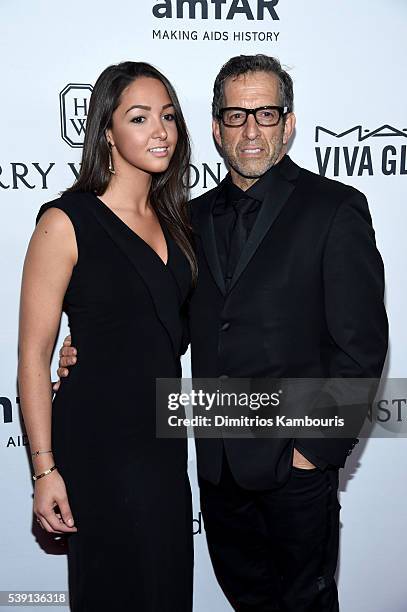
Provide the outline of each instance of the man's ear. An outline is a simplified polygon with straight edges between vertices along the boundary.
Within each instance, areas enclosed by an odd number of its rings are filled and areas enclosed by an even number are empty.
[[[221,135],[220,124],[218,120],[214,119],[212,121],[212,125],[213,135],[216,142],[219,147],[222,148]]]
[[[291,113],[288,113],[285,120],[283,136],[283,145],[287,145],[294,131],[296,123],[296,118],[294,112],[289,112]]]

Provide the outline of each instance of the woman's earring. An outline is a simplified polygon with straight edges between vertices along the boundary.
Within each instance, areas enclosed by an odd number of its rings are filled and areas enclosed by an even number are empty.
[[[111,151],[112,145],[111,143],[108,143],[109,149],[109,168],[108,166],[109,172],[112,174],[116,174],[113,163],[112,155]]]

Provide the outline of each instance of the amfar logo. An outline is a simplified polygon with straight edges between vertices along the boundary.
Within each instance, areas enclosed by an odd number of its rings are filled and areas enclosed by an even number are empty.
[[[387,124],[373,130],[365,129],[358,125],[341,132],[336,132],[321,126],[316,126],[315,137],[315,142],[319,144],[315,148],[319,173],[323,176],[327,174],[337,177],[341,175],[354,176],[373,175],[379,173],[386,175],[407,175],[407,146],[406,142],[407,136],[407,128],[399,129]],[[392,140],[392,144],[383,145],[383,139]],[[330,146],[321,146],[322,143],[330,143]]]
[[[23,429],[16,435],[12,435],[5,439],[4,438],[4,446],[7,448],[21,448],[25,447],[29,444],[28,437],[26,433],[23,425],[22,424]],[[6,397],[0,397],[0,406],[2,413],[2,421],[0,421],[6,425],[13,424],[13,408],[12,403],[10,399]],[[20,403],[20,398],[16,396],[16,404],[19,405]],[[3,440],[0,438],[0,444],[3,445]]]
[[[247,20],[264,20],[267,10],[267,16],[274,20],[279,20],[279,17],[274,7],[278,4],[279,0],[188,0],[165,0],[157,3],[152,9],[153,15],[157,18],[172,18],[207,19],[209,18],[219,20],[223,19],[230,20],[234,19],[235,15],[241,14],[245,15]],[[197,7],[199,7],[199,14],[197,17]],[[186,10],[183,9],[187,5]]]
[[[74,84],[70,83],[59,93],[60,103],[61,127],[61,135],[64,141],[74,148],[79,148],[83,146],[84,139],[86,128],[86,122],[88,113],[90,96],[93,88],[90,84]]]
[[[3,424],[4,423],[11,423],[13,419],[13,415],[12,404],[9,398],[5,397],[0,397],[0,404],[2,415]],[[17,403],[19,403],[19,398],[16,398]]]

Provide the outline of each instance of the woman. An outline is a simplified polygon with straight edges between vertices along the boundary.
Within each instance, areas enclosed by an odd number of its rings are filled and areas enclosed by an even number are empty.
[[[183,330],[182,308],[197,272],[185,211],[187,195],[184,178],[189,166],[190,144],[182,112],[174,88],[158,70],[145,63],[126,62],[107,68],[97,80],[91,98],[80,174],[77,182],[58,199],[42,206],[25,261],[21,294],[19,382],[22,409],[33,458],[35,484],[34,511],[42,527],[52,533],[67,533],[71,609],[76,612],[110,611],[114,609],[159,612],[179,612],[192,610],[192,523],[186,441],[155,438],[155,378],[179,377]],[[63,309],[67,313],[73,341],[80,351],[81,360],[74,373],[62,383],[51,407],[50,360]]]

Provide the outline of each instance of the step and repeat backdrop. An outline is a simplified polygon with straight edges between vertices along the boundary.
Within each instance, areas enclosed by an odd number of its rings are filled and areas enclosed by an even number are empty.
[[[0,397],[0,543],[0,591],[67,590],[65,545],[63,539],[52,539],[36,527],[32,518],[32,489],[26,439],[20,416],[16,379],[19,294],[23,259],[39,207],[72,183],[79,166],[90,96],[95,79],[106,66],[124,60],[143,60],[154,64],[170,78],[178,92],[192,136],[194,157],[191,178],[194,196],[214,187],[227,172],[212,140],[210,107],[213,81],[222,64],[232,55],[261,53],[277,56],[294,78],[297,128],[289,153],[296,162],[313,171],[355,186],[367,195],[376,232],[377,242],[385,263],[387,283],[386,302],[390,322],[391,342],[385,376],[402,378],[406,371],[407,321],[406,262],[407,92],[405,75],[407,2],[403,0],[344,0],[335,3],[324,0],[116,0],[71,0],[62,4],[49,0],[0,0],[1,95],[0,100],[1,147],[0,152],[0,306],[1,310]],[[341,542],[338,576],[342,612],[404,612],[407,608],[405,569],[407,498],[405,491],[407,456],[405,439],[362,439],[340,474]],[[208,555],[197,493],[195,450],[190,440],[189,468],[194,497],[195,585],[195,612],[227,612],[230,608],[215,581]],[[391,412],[389,418],[407,420],[407,399],[398,396],[396,415]],[[190,374],[189,355],[182,360],[185,377]],[[67,333],[66,319],[62,320],[60,339]]]

